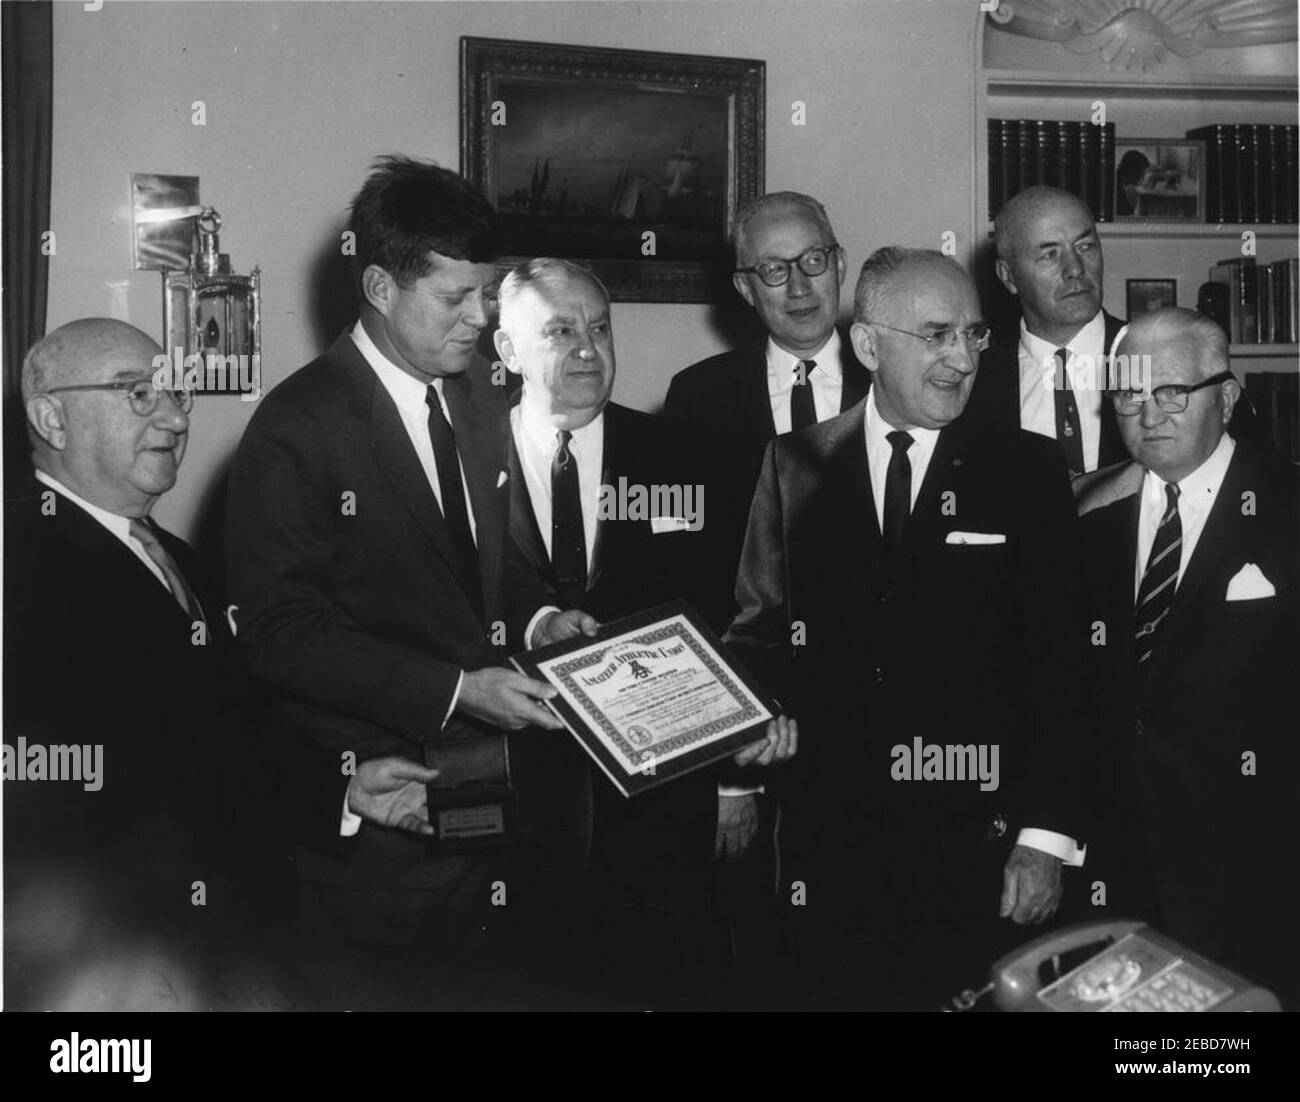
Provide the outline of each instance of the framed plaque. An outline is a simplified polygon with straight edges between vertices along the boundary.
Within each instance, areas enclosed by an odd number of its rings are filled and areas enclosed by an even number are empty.
[[[595,637],[584,636],[512,657],[516,669],[558,690],[548,705],[622,794],[630,797],[733,754],[763,736],[767,724],[777,713],[777,706],[748,673],[726,654],[719,640],[686,601],[676,601],[603,626]]]

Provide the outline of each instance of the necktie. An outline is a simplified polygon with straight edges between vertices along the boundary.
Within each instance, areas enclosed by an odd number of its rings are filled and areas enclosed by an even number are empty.
[[[197,596],[184,578],[177,563],[156,534],[151,519],[130,519],[129,528],[130,535],[140,542],[151,559],[161,570],[176,601],[192,622],[205,620],[202,608]]]
[[[1182,531],[1178,507],[1179,488],[1175,483],[1167,483],[1166,488],[1167,505],[1158,527],[1139,588],[1136,606],[1135,640],[1139,672],[1144,673],[1150,662],[1159,628],[1171,609],[1176,589],[1181,555]]]
[[[1075,397],[1066,367],[1069,354],[1067,348],[1056,349],[1055,356],[1059,366],[1058,378],[1060,383],[1054,390],[1056,425],[1056,437],[1062,449],[1071,479],[1083,473],[1085,469],[1080,421]]]
[[[897,430],[887,433],[887,439],[893,450],[886,473],[883,534],[887,555],[891,562],[896,561],[902,546],[905,526],[911,508],[911,467],[907,452],[914,440],[906,431]]]
[[[794,370],[794,383],[791,393],[790,407],[792,431],[817,424],[817,419],[812,385],[810,376],[817,363],[811,359],[798,363]],[[800,380],[800,367],[804,369]]]
[[[558,433],[558,444],[551,466],[551,503],[552,507],[551,548],[552,566],[560,587],[560,598],[567,608],[579,602],[586,589],[588,570],[577,463],[569,448],[572,433],[561,429]]]
[[[441,495],[442,512],[450,535],[462,579],[476,606],[481,605],[481,589],[477,553],[470,526],[454,432],[444,413],[435,386],[427,387],[426,400],[429,410],[428,424]]]

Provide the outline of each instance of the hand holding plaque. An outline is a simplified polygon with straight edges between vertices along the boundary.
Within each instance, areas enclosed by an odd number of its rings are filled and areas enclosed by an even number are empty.
[[[787,759],[797,748],[797,729],[792,720],[776,719],[776,706],[748,673],[726,654],[720,642],[687,603],[679,601],[602,626],[594,637],[581,636],[511,658],[518,670],[558,690],[548,704],[624,796],[630,796],[733,754],[740,764],[767,764]]]

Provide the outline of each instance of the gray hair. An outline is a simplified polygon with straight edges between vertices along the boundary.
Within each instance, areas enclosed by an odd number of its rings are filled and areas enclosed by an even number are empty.
[[[730,238],[737,267],[746,265],[751,261],[748,252],[748,226],[757,216],[784,211],[797,211],[810,215],[829,240],[828,244],[837,241],[824,206],[814,198],[801,193],[790,191],[782,191],[767,194],[750,201],[738,211],[732,229]]]
[[[1141,316],[1129,325],[1116,346],[1116,351],[1122,346],[1127,347],[1135,340],[1178,341],[1193,351],[1200,377],[1205,378],[1230,369],[1230,355],[1228,338],[1221,326],[1206,315],[1187,308],[1170,307]]]
[[[573,281],[585,281],[599,292],[607,305],[611,302],[608,289],[596,274],[586,266],[565,259],[548,257],[538,257],[524,261],[512,268],[502,282],[499,291],[500,317],[504,328],[504,320],[514,302],[525,289],[540,284],[555,284]]]
[[[854,320],[858,322],[879,321],[886,312],[888,284],[900,268],[909,263],[922,260],[943,262],[966,277],[965,269],[951,257],[933,249],[909,248],[898,246],[884,246],[872,253],[863,264],[856,285],[854,299]]]

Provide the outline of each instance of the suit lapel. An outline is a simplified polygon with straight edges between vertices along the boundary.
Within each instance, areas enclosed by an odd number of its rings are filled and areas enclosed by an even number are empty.
[[[1105,467],[1128,458],[1128,453],[1119,432],[1117,415],[1110,399],[1103,393],[1100,409],[1099,457],[1097,466]],[[1105,332],[1103,354],[1109,354],[1124,323],[1108,314],[1104,314]],[[1109,380],[1101,379],[1101,386],[1106,386]]]
[[[553,585],[551,566],[543,538],[535,514],[515,442],[512,433],[509,454],[510,517],[509,521],[510,533],[515,544],[540,576]]]
[[[870,385],[870,373],[857,359],[853,351],[848,333],[841,333],[841,352],[842,390],[840,408],[841,413],[848,411],[866,396]]]
[[[941,493],[954,488],[953,470],[965,464],[965,438],[955,424],[940,433],[917,498],[906,525],[898,569],[901,574],[922,566],[926,551],[937,539],[942,526]]]
[[[777,434],[767,382],[766,340],[747,349],[737,360],[736,392],[742,397],[738,411],[743,431],[764,441],[770,440]]]

